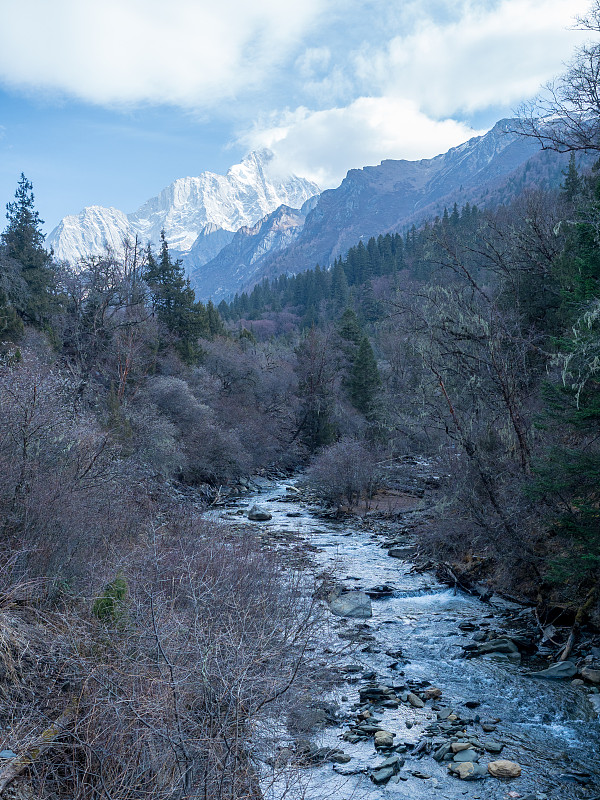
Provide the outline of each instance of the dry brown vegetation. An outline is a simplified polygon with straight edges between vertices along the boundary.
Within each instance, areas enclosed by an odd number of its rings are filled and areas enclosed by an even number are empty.
[[[137,544],[122,556],[121,567],[126,593],[101,620],[91,613],[93,598],[82,595],[49,609],[43,583],[14,582],[15,558],[2,571],[0,622],[0,673],[2,746],[13,748],[18,758],[5,762],[0,772],[0,788],[26,776],[36,797],[101,798],[258,798],[256,758],[266,745],[257,734],[256,722],[272,707],[281,715],[306,674],[305,654],[314,634],[316,612],[299,574],[284,569],[278,557],[258,544],[254,536],[192,517],[171,517],[169,524],[149,524]]]

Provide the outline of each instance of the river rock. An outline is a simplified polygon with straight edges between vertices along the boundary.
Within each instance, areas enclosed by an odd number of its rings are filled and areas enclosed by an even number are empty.
[[[495,653],[507,654],[512,653],[519,653],[518,648],[511,639],[505,638],[500,638],[479,644],[477,648],[477,654],[480,655]]]
[[[377,599],[391,596],[395,592],[394,587],[387,584],[383,584],[372,587],[364,592],[372,599]]]
[[[434,760],[441,762],[445,757],[447,755],[451,752],[451,743],[446,742],[437,749],[433,755]]]
[[[488,777],[488,772],[486,767],[472,762],[462,762],[464,763],[451,764],[449,768],[452,773],[456,775],[462,780],[480,780]]]
[[[480,756],[474,749],[470,748],[461,751],[455,754],[452,761],[459,763],[468,762],[475,762],[479,761]]]
[[[329,756],[329,761],[333,763],[342,764],[348,763],[351,761],[351,757],[349,755],[339,751],[335,751]]]
[[[253,505],[248,512],[248,519],[251,521],[267,521],[272,519],[272,514],[265,509],[257,505]]]
[[[379,730],[375,732],[374,741],[376,748],[384,748],[393,747],[393,742],[395,735],[394,733],[384,730]]]
[[[286,516],[290,518],[297,518],[302,516],[302,513],[298,511],[290,511],[286,513]]]
[[[407,559],[415,555],[416,549],[415,547],[393,547],[388,550],[388,556],[395,558],[402,559]]]
[[[471,748],[472,746],[470,742],[451,742],[451,750],[454,755],[460,752]]]
[[[496,778],[508,779],[520,777],[521,773],[521,767],[518,763],[505,760],[498,760],[489,763],[487,768],[490,775]]]
[[[502,743],[495,741],[486,741],[483,746],[486,751],[492,754],[500,754],[503,749],[504,745]]]
[[[363,619],[372,617],[371,600],[363,591],[351,591],[344,593],[330,595],[328,602],[329,609],[334,614],[342,617]]]
[[[592,683],[596,684],[600,684],[600,669],[594,669],[587,667],[581,668],[581,674],[584,679]]]
[[[394,770],[390,767],[383,768],[374,770],[370,773],[370,777],[373,782],[377,785],[384,785],[392,778],[394,774]]]
[[[577,673],[577,668],[574,662],[570,661],[561,661],[553,664],[549,667],[543,670],[529,673],[531,677],[536,677],[550,679],[566,679],[573,678]]]
[[[410,705],[415,708],[424,708],[425,704],[422,699],[413,693],[409,693],[407,698]]]
[[[434,687],[429,687],[422,693],[426,699],[436,699],[442,697],[442,690],[438,688]]]

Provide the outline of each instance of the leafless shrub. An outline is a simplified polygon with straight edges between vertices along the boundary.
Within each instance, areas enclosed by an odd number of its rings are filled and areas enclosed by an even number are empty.
[[[7,743],[21,753],[58,717],[50,745],[42,748],[26,768],[43,798],[50,794],[80,800],[92,798],[201,798],[237,800],[260,798],[251,740],[259,719],[270,707],[277,716],[283,714],[291,691],[306,673],[305,654],[314,634],[315,611],[300,576],[284,569],[278,557],[261,547],[250,535],[192,519],[181,519],[176,527],[150,529],[146,543],[132,552],[124,571],[129,590],[125,616],[111,626],[72,610],[51,618],[43,653],[36,644],[38,662],[53,662],[53,671],[67,670],[73,677],[62,694],[54,695],[54,708],[14,698],[4,729]],[[64,652],[52,658],[50,638],[62,641]],[[261,747],[254,735],[254,748]]]
[[[25,352],[22,363],[5,362],[0,368],[0,505],[4,546],[22,552],[21,567],[32,574],[57,575],[67,578],[89,574],[90,565],[105,555],[108,549],[132,535],[134,506],[126,503],[130,491],[123,462],[109,435],[101,430],[94,418],[77,407],[76,396],[68,380],[56,371]]]
[[[363,443],[355,440],[345,439],[326,448],[316,457],[306,472],[305,480],[310,489],[326,502],[341,504],[344,500],[350,506],[363,500],[368,501],[377,487],[378,473],[377,460],[373,451]]]

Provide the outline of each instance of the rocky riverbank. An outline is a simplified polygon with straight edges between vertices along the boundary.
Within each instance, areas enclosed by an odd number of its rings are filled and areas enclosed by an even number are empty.
[[[291,726],[283,727],[274,738],[278,766],[286,762],[298,772],[304,798],[383,798],[395,795],[416,800],[427,797],[459,798],[465,794],[482,798],[592,798],[599,795],[597,754],[600,749],[599,694],[596,678],[600,641],[586,630],[566,661],[557,662],[557,640],[547,625],[539,625],[532,607],[518,605],[487,591],[486,601],[462,591],[458,581],[450,588],[409,560],[419,554],[414,531],[430,512],[420,497],[391,521],[379,511],[340,522],[323,518],[318,508],[306,506],[296,488],[280,482],[264,488],[246,509],[257,503],[271,519],[254,522],[256,533],[274,546],[287,548],[292,559],[304,554],[324,579],[321,597],[330,614],[326,622],[320,659],[324,669],[338,673],[338,686],[325,697],[306,698],[306,709],[327,703],[328,712],[322,714],[311,738],[295,735]],[[278,800],[283,786],[273,771],[266,796]],[[239,507],[227,513],[241,517],[245,510]]]

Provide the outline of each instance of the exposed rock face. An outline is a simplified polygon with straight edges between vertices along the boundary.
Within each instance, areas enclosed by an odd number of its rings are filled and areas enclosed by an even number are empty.
[[[331,594],[328,600],[328,605],[332,613],[340,617],[363,619],[372,617],[371,600],[366,594],[360,591],[353,591],[340,594]]]
[[[266,259],[262,274],[270,277],[283,273],[296,273],[313,267],[318,263],[327,266],[361,239],[366,242],[369,237],[400,230],[441,213],[455,202],[461,207],[467,202],[488,206],[504,202],[516,193],[514,186],[539,183],[550,174],[555,176],[557,186],[562,180],[560,170],[566,165],[568,157],[541,152],[536,142],[512,132],[519,122],[515,120],[502,120],[483,136],[474,138],[434,158],[416,161],[386,160],[379,165],[350,170],[340,187],[322,192],[315,208],[307,217],[303,230],[291,247]]]
[[[246,286],[260,269],[267,255],[278,252],[291,245],[302,231],[310,201],[299,210],[282,205],[269,215],[261,219],[255,225],[241,227],[232,237],[230,241],[210,260],[198,260],[196,255],[197,245],[194,246],[184,261],[189,272],[197,295],[201,299],[211,298],[218,302]]]

